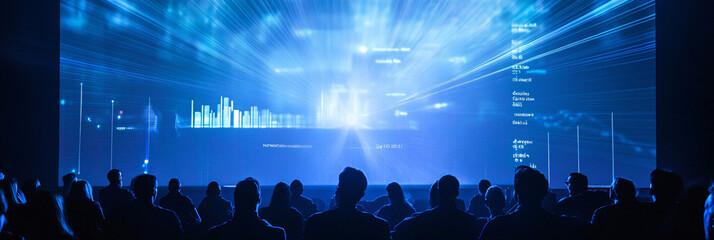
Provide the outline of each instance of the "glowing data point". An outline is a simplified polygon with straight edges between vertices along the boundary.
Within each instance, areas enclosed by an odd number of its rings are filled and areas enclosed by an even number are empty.
[[[361,53],[366,53],[368,50],[369,49],[365,46],[361,46],[360,45],[359,50]]]

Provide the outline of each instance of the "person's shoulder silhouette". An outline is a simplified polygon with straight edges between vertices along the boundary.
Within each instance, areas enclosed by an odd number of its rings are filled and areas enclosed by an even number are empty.
[[[390,229],[391,231],[398,224],[403,220],[408,217],[415,213],[414,209],[410,204],[406,202],[403,191],[400,185],[395,182],[389,183],[386,188],[387,192],[388,192],[389,204],[382,207],[376,212],[377,216],[384,219],[388,221]]]
[[[203,223],[209,228],[220,224],[229,220],[233,217],[233,208],[232,203],[222,197],[221,196],[221,189],[219,184],[216,181],[209,183],[206,192],[206,196],[201,202],[198,207],[198,211]]]
[[[172,211],[155,205],[154,201],[158,192],[157,190],[158,184],[156,176],[147,174],[143,174],[136,177],[132,180],[132,189],[136,196],[136,198],[133,202],[126,206],[117,210],[110,220],[112,227],[111,235],[121,239],[176,239],[182,237],[183,233],[180,222],[176,214]]]
[[[335,194],[337,203],[337,209],[315,214],[310,217],[306,224],[304,238],[306,240],[333,239],[390,239],[388,222],[371,214],[360,211],[356,209],[356,205],[364,195],[367,185],[367,180],[362,171],[350,167],[346,167],[341,174],[340,172],[338,186]]]
[[[260,202],[260,189],[258,181],[252,178],[248,178],[241,181],[236,185],[234,193],[235,209],[236,211],[233,219],[220,225],[214,227],[209,230],[208,239],[220,240],[227,239],[238,239],[285,240],[285,232],[282,228],[273,226],[264,220],[260,219],[256,211],[257,206]]]
[[[714,184],[712,184],[709,189],[709,195],[706,200],[704,208],[704,222],[705,236],[707,240],[711,240],[714,239]]]
[[[598,191],[588,191],[588,178],[583,174],[575,172],[569,174],[566,184],[568,187],[569,195],[558,202],[554,212],[560,215],[565,215],[575,217],[583,221],[589,222],[595,210],[601,207],[612,203],[612,201],[608,198],[606,193]]]
[[[411,217],[406,219],[397,225],[393,234],[394,240],[409,239],[477,239],[480,233],[479,222],[476,217],[457,208],[455,201],[459,193],[459,181],[453,176],[449,175],[445,175],[438,180],[436,190],[438,194],[438,202],[435,208],[419,213],[415,214]]]
[[[654,237],[653,231],[650,227],[648,218],[651,217],[648,205],[644,204],[638,203],[636,199],[636,189],[633,182],[624,178],[617,178],[612,182],[611,193],[612,197],[615,199],[615,203],[597,209],[594,213],[591,221],[592,227],[591,235],[592,239],[650,239]]]
[[[159,206],[174,211],[178,216],[182,224],[182,227],[186,230],[188,226],[192,226],[202,221],[191,199],[181,193],[181,184],[179,178],[172,178],[169,182],[168,188],[169,192],[165,197],[161,198],[159,202]]]
[[[124,207],[128,205],[134,200],[134,196],[132,192],[121,188],[122,184],[122,173],[117,169],[111,169],[107,174],[107,178],[109,182],[109,185],[99,191],[99,202],[107,219],[111,218],[112,214],[118,209]]]
[[[301,181],[296,179],[291,182],[290,187],[290,205],[299,211],[302,215],[306,221],[310,216],[318,211],[317,206],[311,199],[306,197],[302,195],[304,190],[303,185]]]
[[[259,213],[258,215],[272,225],[280,227],[284,229],[286,233],[286,238],[289,240],[298,240],[302,239],[303,233],[303,218],[299,211],[292,207],[291,208],[289,203],[290,191],[288,185],[282,182],[275,185],[269,206],[259,209]]]
[[[489,217],[489,212],[485,204],[485,195],[487,190],[491,185],[490,181],[485,179],[481,179],[478,185],[479,194],[473,196],[470,202],[468,207],[467,212],[476,216],[477,217]]]
[[[511,213],[497,217],[489,221],[483,229],[480,239],[486,240],[491,239],[584,239],[586,224],[574,218],[558,216],[547,211],[541,205],[541,201],[548,191],[548,182],[543,174],[536,170],[526,166],[521,166],[517,168],[514,178],[514,185],[515,193],[518,199],[518,207]]]

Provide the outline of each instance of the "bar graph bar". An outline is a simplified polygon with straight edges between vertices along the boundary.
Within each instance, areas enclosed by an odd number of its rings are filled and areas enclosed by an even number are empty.
[[[221,96],[219,103],[215,105],[215,110],[208,104],[200,104],[200,111],[194,111],[195,100],[191,100],[191,120],[190,128],[305,128],[309,127],[302,114],[287,114],[275,113],[266,108],[262,109],[257,106],[251,106],[244,110],[240,109],[236,106],[236,101],[232,100],[228,97]]]

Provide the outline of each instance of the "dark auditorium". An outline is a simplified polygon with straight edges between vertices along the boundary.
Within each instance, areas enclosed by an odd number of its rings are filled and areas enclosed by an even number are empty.
[[[278,0],[62,0],[54,1],[6,1],[0,11],[1,138],[0,143],[0,240],[531,240],[714,240],[714,108],[711,65],[714,54],[714,1],[612,0]]]

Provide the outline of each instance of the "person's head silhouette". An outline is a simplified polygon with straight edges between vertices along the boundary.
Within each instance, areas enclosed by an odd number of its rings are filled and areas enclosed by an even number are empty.
[[[77,175],[74,173],[70,173],[65,175],[62,177],[63,185],[66,189],[67,188],[71,187],[72,184],[77,181]]]
[[[206,191],[206,195],[209,196],[214,196],[212,197],[219,196],[221,192],[221,190],[220,185],[215,181],[209,183],[207,188]]]
[[[616,203],[617,202],[631,203],[636,201],[636,190],[635,186],[633,182],[629,180],[624,178],[618,177],[613,181],[611,189],[611,198],[615,199]]]
[[[290,191],[293,197],[294,196],[301,196],[301,195],[303,192],[303,185],[301,181],[297,179],[296,179],[292,181],[290,185]]]
[[[401,184],[395,183],[397,182],[393,182],[389,184],[388,184],[386,188],[387,193],[391,204],[400,204],[405,203],[405,199],[403,191],[400,185]]]
[[[67,202],[85,202],[89,201],[90,202],[94,201],[93,198],[91,185],[86,181],[82,180],[76,182],[72,185],[68,198]]]
[[[650,177],[650,193],[655,201],[655,203],[672,203],[676,202],[678,197],[683,190],[683,181],[681,177],[677,174],[670,171],[665,170],[661,169],[656,169],[651,172]]]
[[[359,201],[364,195],[367,185],[367,180],[365,176],[362,171],[356,169],[351,167],[346,167],[339,176],[339,180],[337,189],[335,194],[338,206],[338,208],[345,209],[354,209],[356,205]]]
[[[583,174],[576,172],[572,172],[574,173],[570,173],[566,183],[568,187],[569,194],[572,196],[584,193],[587,191],[588,185],[588,181],[587,177]]]
[[[121,186],[122,184],[122,175],[119,169],[111,169],[107,174],[107,176],[106,176],[108,180],[111,185],[116,185]]]
[[[24,182],[21,188],[21,190],[24,194],[27,200],[29,201],[29,199],[33,197],[39,190],[41,185],[40,181],[37,179],[29,179]]]
[[[181,188],[181,184],[179,179],[177,178],[171,178],[168,185],[168,191],[171,193],[179,193]]]
[[[32,218],[36,227],[43,230],[38,232],[38,238],[43,239],[67,239],[66,235],[72,237],[73,233],[66,221],[64,210],[64,203],[63,198],[49,192],[43,191],[39,191],[36,195],[31,204]]]
[[[455,202],[457,197],[459,193],[459,189],[460,185],[456,177],[449,175],[445,175],[440,178],[437,183],[438,203],[438,207],[457,207]]]
[[[491,185],[490,181],[486,180],[487,179],[483,179],[479,181],[478,188],[481,195],[485,195],[489,187],[491,187]]]
[[[279,182],[279,183],[275,185],[272,195],[270,205],[268,205],[272,208],[290,208],[290,202],[289,198],[290,196],[290,192],[289,188],[287,184],[283,182]]]
[[[255,214],[257,206],[260,202],[260,189],[259,184],[257,180],[249,177],[237,183],[235,189],[234,194],[235,208],[237,213],[236,216],[240,214]]]
[[[543,197],[547,194],[548,188],[548,183],[543,174],[536,170],[526,166],[517,168],[514,178],[514,189],[520,205],[526,207],[540,207],[540,203]]]
[[[147,174],[142,174],[132,179],[132,189],[137,199],[144,200],[148,200],[153,203],[158,192],[157,188],[158,184],[157,179],[155,176]]]
[[[500,187],[496,186],[492,186],[488,188],[485,194],[485,204],[490,210],[492,215],[496,214],[500,214],[503,210],[505,206],[506,201],[504,192]]]

